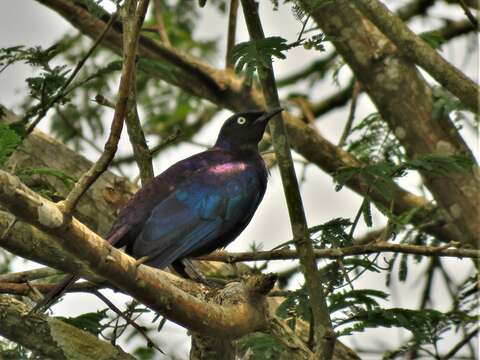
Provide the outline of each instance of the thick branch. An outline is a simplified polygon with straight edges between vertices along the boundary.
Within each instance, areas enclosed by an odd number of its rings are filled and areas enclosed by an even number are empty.
[[[125,292],[130,294],[137,299],[154,310],[159,312],[173,321],[185,327],[195,331],[226,338],[235,338],[251,332],[260,330],[265,327],[265,319],[261,310],[261,304],[244,303],[229,307],[212,305],[175,287],[169,280],[167,274],[154,268],[142,265],[138,266],[133,258],[114,248],[84,225],[74,218],[69,221],[65,219],[59,207],[30,190],[15,177],[4,171],[0,171],[0,202],[9,208],[12,213],[50,234],[57,236],[62,245],[71,252],[77,254],[94,272]]]
[[[320,359],[328,360],[332,359],[335,342],[335,338],[322,285],[322,281],[316,265],[312,243],[309,237],[309,233],[298,184],[282,117],[278,114],[270,123],[270,130],[277,160],[279,165],[282,182],[286,199],[294,238],[308,291],[313,317],[312,325],[315,332],[315,356]],[[265,99],[268,108],[277,108],[280,106],[271,60],[268,68],[263,68],[258,64],[258,70],[260,81]],[[249,33],[252,40],[261,40],[265,38],[258,13],[257,5],[254,0],[242,0],[242,5]]]
[[[84,360],[90,359],[107,360],[125,360],[129,359],[134,360],[134,357],[124,352],[118,347],[100,340],[93,335],[78,328],[54,318],[39,314],[30,315],[26,305],[10,296],[0,295],[0,335],[17,343],[24,346],[43,358],[60,359],[72,359],[74,354],[75,359]]]
[[[414,33],[404,24],[402,20],[390,12],[386,6],[377,0],[354,0],[355,4],[398,48],[405,56],[419,65],[447,89],[457,96],[460,100],[474,112],[478,112],[480,93],[477,84],[440,56],[437,51],[429,45]]]
[[[327,34],[331,36],[336,47],[350,66],[376,105],[382,116],[405,149],[409,157],[414,158],[425,154],[463,155],[473,159],[471,152],[448,117],[433,119],[433,105],[431,89],[420,75],[414,64],[399,56],[396,47],[352,6],[349,1],[339,0],[334,5],[329,3],[317,9],[310,9],[308,0],[303,2],[315,20]],[[479,184],[473,172],[458,173],[445,176],[433,176],[427,172],[422,173],[426,185],[443,210],[442,214],[448,221],[449,232],[457,233],[452,238],[475,247],[479,246],[480,223],[478,219],[480,215]]]

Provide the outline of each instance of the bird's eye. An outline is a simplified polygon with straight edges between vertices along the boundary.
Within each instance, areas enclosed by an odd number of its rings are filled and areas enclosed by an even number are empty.
[[[244,117],[240,117],[237,119],[237,123],[240,125],[242,125],[246,123],[246,118]]]

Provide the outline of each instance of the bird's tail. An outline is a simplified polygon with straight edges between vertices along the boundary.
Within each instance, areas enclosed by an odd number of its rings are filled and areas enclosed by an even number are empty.
[[[30,313],[41,311],[42,312],[46,311],[50,306],[72,286],[80,277],[73,275],[68,275],[42,299],[33,307]],[[126,224],[120,227],[115,229],[108,235],[106,239],[111,245],[116,246],[125,234],[128,232],[129,228]]]
[[[47,293],[43,299],[42,299],[32,308],[31,313],[36,312],[44,312],[74,284],[79,278],[78,276],[74,275],[67,275],[63,280],[48,293]]]

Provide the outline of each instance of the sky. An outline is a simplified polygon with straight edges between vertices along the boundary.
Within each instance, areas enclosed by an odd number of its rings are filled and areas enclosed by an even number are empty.
[[[67,31],[76,31],[58,15],[33,0],[4,1],[0,1],[0,48],[18,45],[47,47],[57,40]],[[292,238],[278,170],[271,171],[267,193],[252,222],[240,237],[227,248],[232,251],[245,251],[252,242],[262,242],[264,249],[269,249]],[[361,202],[360,198],[347,189],[336,193],[331,178],[314,166],[309,166],[306,173],[307,180],[302,186],[301,190],[309,226],[318,225],[333,218],[342,217],[353,218]],[[17,109],[21,99],[26,93],[25,78],[33,74],[27,65],[16,65],[0,74],[0,103],[12,109]],[[279,12],[272,12],[270,2],[261,2],[260,10],[266,34],[275,34],[293,40],[302,26],[291,15],[290,10],[281,7]],[[387,289],[379,278],[366,276],[358,286],[373,286],[392,292],[393,306],[415,307],[417,300],[415,296],[402,296],[403,293],[418,292],[420,284],[414,279],[404,284],[394,283],[394,287]],[[226,19],[208,6],[201,13],[202,19],[195,35],[200,38],[224,37]],[[90,295],[80,296],[77,301],[75,296],[66,296],[65,301],[54,307],[55,314],[71,316],[92,310],[101,304]],[[285,61],[276,61],[274,65],[277,78],[287,74],[310,62],[318,54],[300,49],[293,49]],[[337,141],[343,129],[344,120],[348,115],[346,109],[329,113],[317,126],[322,134],[333,142]],[[183,145],[167,152],[155,161],[155,170],[157,174],[173,163],[203,149],[190,145]],[[168,334],[169,347],[182,357],[186,354],[188,342],[184,330],[170,323],[165,330]],[[459,66],[467,60],[467,74],[472,77],[477,76],[478,53],[475,59],[464,59],[462,45],[446,49],[442,55]],[[357,337],[359,342],[366,338],[373,348],[377,337],[386,343],[395,344],[400,339],[406,339],[407,333],[400,334],[395,330],[378,329]],[[221,123],[229,114],[225,111],[202,131],[196,139],[201,143],[213,143]],[[359,120],[375,110],[366,96],[362,96],[357,114]],[[332,80],[315,89],[315,97],[320,98],[336,91],[337,87]],[[461,278],[468,270],[468,266],[458,266],[456,260],[451,260],[452,275]],[[417,192],[418,177],[412,176],[401,182],[409,190]],[[242,16],[239,16],[238,42],[248,40]],[[276,262],[268,269],[275,271],[291,266],[289,262]],[[379,212],[374,212],[374,227],[380,227],[385,223]],[[119,154],[129,153],[130,148],[125,138],[121,140]],[[417,30],[427,28],[432,25],[418,21],[413,24]],[[475,135],[468,135],[468,142],[478,150]],[[18,270],[34,266],[28,263],[18,262],[16,266]],[[437,280],[439,299],[447,294]],[[223,54],[213,61],[215,66],[223,66]],[[115,302],[120,306],[127,297],[115,295]],[[96,156],[93,151],[83,154],[94,161]],[[361,234],[367,230],[362,222],[356,234]],[[440,17],[445,9],[435,7],[434,12]],[[48,131],[48,119],[41,124],[41,129]],[[349,77],[347,72],[339,74],[342,82]],[[132,166],[126,170],[130,173],[136,173],[136,169]],[[441,308],[447,305],[439,300],[436,304]],[[300,284],[301,278],[296,278],[292,284]],[[303,170],[298,164],[297,171]],[[98,139],[100,144],[105,139]],[[457,16],[463,16],[460,11]]]

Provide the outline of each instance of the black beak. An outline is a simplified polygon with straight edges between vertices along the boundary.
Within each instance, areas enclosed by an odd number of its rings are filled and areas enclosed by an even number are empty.
[[[285,109],[282,108],[275,108],[266,112],[258,118],[256,119],[255,123],[262,122],[267,123],[271,118],[280,113]]]

